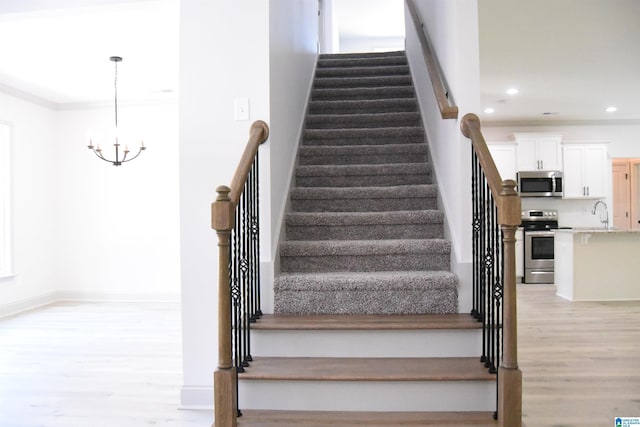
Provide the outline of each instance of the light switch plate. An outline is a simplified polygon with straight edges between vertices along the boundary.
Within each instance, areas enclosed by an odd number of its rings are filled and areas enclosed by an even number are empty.
[[[236,121],[245,121],[249,120],[250,116],[249,107],[249,98],[236,98],[234,101],[234,116]]]

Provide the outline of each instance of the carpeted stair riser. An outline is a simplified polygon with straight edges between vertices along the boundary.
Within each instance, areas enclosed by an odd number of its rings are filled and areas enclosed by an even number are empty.
[[[391,186],[418,184],[431,184],[431,170],[430,165],[423,163],[409,163],[407,164],[354,165],[318,165],[298,166],[296,170],[296,186],[301,187],[346,187]]]
[[[314,115],[323,114],[361,114],[365,113],[372,114],[406,112],[417,112],[418,110],[416,99],[406,98],[390,98],[388,99],[356,100],[320,100],[311,102],[309,108],[309,113]]]
[[[368,87],[393,86],[411,86],[411,75],[394,75],[392,76],[378,76],[356,77],[326,77],[314,79],[314,88],[345,88]]]
[[[405,127],[416,127],[420,126],[421,121],[419,113],[415,112],[396,112],[392,113],[362,114],[330,114],[308,115],[306,121],[306,129],[354,129],[365,128],[370,129],[374,128]]]
[[[427,161],[427,145],[423,143],[418,144],[399,144],[372,146],[301,146],[299,150],[299,165],[330,165],[371,164],[402,163],[419,163]]]
[[[386,66],[346,67],[342,66],[338,67],[325,67],[317,68],[315,78],[338,77],[356,77],[379,76],[390,76],[409,75],[409,69],[408,65],[397,65],[393,66]]]
[[[338,59],[346,63],[352,60],[357,59],[386,58],[402,58],[406,61],[406,56],[404,51],[388,51],[390,52],[366,53],[349,53],[345,54],[341,53],[335,54],[321,54],[319,58],[320,60],[331,59]]]
[[[276,280],[274,287],[276,291],[275,311],[293,314],[386,314],[455,313],[457,309],[457,278],[453,273],[444,271],[394,271],[392,272],[360,273],[343,272],[339,273],[316,273],[282,274]],[[314,311],[309,311],[309,307],[313,307]]]
[[[330,68],[337,68],[341,67],[345,68],[356,67],[394,66],[403,65],[407,65],[407,60],[404,56],[386,57],[376,57],[354,58],[346,59],[342,58],[338,59],[334,59],[321,55],[318,62],[317,69]]]
[[[416,239],[443,238],[443,216],[441,211],[433,210],[423,211],[403,211],[354,213],[350,212],[342,213],[291,213],[287,215],[286,222],[287,239],[292,240],[367,240],[390,239]]]
[[[421,127],[412,127],[363,128],[357,129],[305,129],[303,132],[303,145],[366,145],[412,144],[420,143],[424,142],[424,133]]]
[[[457,292],[454,286],[445,289],[395,290],[350,290],[346,289],[341,291],[277,291],[274,303],[276,312],[291,315],[344,314],[382,314],[386,315],[399,314],[421,314],[425,313],[442,314],[456,313],[457,309]]]
[[[437,186],[433,184],[427,185],[410,185],[395,187],[318,188],[293,188],[290,194],[293,212],[375,212],[401,210],[424,210],[437,209]]]
[[[288,241],[283,243],[280,248],[281,271],[286,272],[298,272],[377,271],[430,270],[449,270],[449,264],[450,242],[440,239],[413,239],[411,240],[394,240],[372,241],[368,240],[348,241]]]
[[[353,100],[360,101],[405,98],[413,98],[415,94],[412,86],[393,86],[389,87],[369,87],[347,88],[312,88],[311,101],[332,100],[332,101],[347,100]]]

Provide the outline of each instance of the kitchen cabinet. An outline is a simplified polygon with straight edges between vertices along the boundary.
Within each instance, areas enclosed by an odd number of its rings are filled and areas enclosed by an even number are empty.
[[[493,142],[487,144],[494,161],[502,179],[503,180],[511,179],[516,181],[517,163],[517,157],[516,144],[512,142]]]
[[[602,198],[607,197],[606,185],[607,165],[607,148],[605,144],[565,144],[563,147],[563,161],[564,179],[563,184],[564,198],[580,198],[584,199],[595,198]]]
[[[517,145],[517,171],[550,170],[562,170],[561,134],[533,133],[515,133],[514,135]]]

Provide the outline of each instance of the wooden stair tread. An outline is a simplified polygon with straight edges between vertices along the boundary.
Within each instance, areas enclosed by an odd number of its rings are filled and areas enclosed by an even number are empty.
[[[330,358],[314,357],[255,357],[244,373],[239,374],[240,379],[264,380],[315,381],[480,381],[495,380],[495,375],[490,374],[477,357],[408,358],[379,358],[343,357]]]
[[[238,426],[247,427],[285,427],[289,426],[310,427],[357,427],[365,426],[390,427],[400,426],[409,427],[432,426],[463,427],[494,427],[499,424],[493,418],[493,412],[335,412],[313,411],[293,411],[243,410],[243,415],[238,420]]]
[[[449,329],[481,329],[483,325],[468,314],[448,314],[438,315],[434,314],[414,315],[283,315],[264,314],[251,328],[257,330],[416,330]]]

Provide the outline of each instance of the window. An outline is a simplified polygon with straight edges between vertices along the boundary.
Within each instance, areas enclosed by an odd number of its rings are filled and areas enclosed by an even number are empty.
[[[12,275],[12,263],[11,250],[12,246],[11,237],[11,179],[10,160],[10,126],[0,123],[0,277],[4,277]]]

